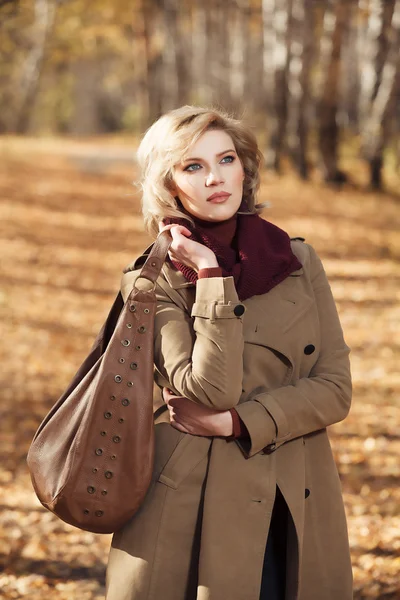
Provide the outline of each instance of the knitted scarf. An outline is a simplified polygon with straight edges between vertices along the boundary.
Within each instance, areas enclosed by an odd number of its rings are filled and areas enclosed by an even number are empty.
[[[202,222],[191,216],[196,223],[195,227],[183,218],[164,218],[164,225],[173,223],[185,226],[192,232],[190,239],[205,245],[214,252],[224,277],[233,276],[239,299],[243,301],[255,295],[265,294],[282,281],[293,272],[301,268],[301,264],[291,250],[290,239],[287,233],[278,227],[262,218],[257,214],[242,215],[236,213],[236,231],[231,245],[226,245],[217,235],[213,235],[212,227],[202,227]],[[174,265],[190,283],[196,284],[198,277],[197,272],[183,263],[172,261]],[[239,210],[246,210],[243,202]]]

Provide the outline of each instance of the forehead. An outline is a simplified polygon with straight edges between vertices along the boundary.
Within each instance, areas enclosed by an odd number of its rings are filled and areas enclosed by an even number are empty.
[[[219,152],[230,149],[235,149],[233,141],[230,135],[226,132],[222,130],[207,130],[190,147],[183,158],[184,160],[188,157],[194,156],[198,156],[201,154],[216,154]]]

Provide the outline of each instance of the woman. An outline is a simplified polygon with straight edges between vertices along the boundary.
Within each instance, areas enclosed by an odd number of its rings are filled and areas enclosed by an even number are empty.
[[[143,215],[147,229],[155,238],[160,230],[169,229],[173,239],[169,255],[157,284],[158,304],[155,325],[155,380],[160,391],[160,404],[169,409],[156,411],[156,454],[153,480],[142,507],[132,520],[113,536],[107,570],[107,600],[347,600],[352,598],[352,576],[346,523],[339,479],[325,427],[346,418],[352,397],[348,353],[325,271],[313,248],[299,239],[290,240],[285,232],[258,216],[260,205],[256,205],[261,155],[254,136],[243,124],[219,110],[185,106],[161,116],[146,133],[137,152],[142,173]],[[125,270],[121,286],[124,301],[129,294],[150,248]]]

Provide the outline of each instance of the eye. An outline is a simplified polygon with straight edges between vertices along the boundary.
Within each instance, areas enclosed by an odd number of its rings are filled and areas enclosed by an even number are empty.
[[[200,167],[201,169],[201,165],[198,163],[193,163],[184,168],[184,171],[193,172],[199,170],[196,168],[191,168],[194,167]],[[223,162],[227,160],[225,159],[229,159],[230,160],[226,163],[224,164],[229,164],[233,163],[236,157],[232,155],[224,156],[222,160],[221,158],[221,163],[225,163]]]
[[[195,167],[198,166],[200,167],[201,166],[197,163],[193,163],[191,164],[186,167],[185,167],[184,171],[192,172],[196,170],[198,169],[191,169],[191,167]]]

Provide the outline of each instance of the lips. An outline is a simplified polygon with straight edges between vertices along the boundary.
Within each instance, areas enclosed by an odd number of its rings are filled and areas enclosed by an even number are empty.
[[[215,203],[221,203],[225,201],[231,194],[226,192],[220,192],[218,193],[212,194],[207,200],[207,201]]]

